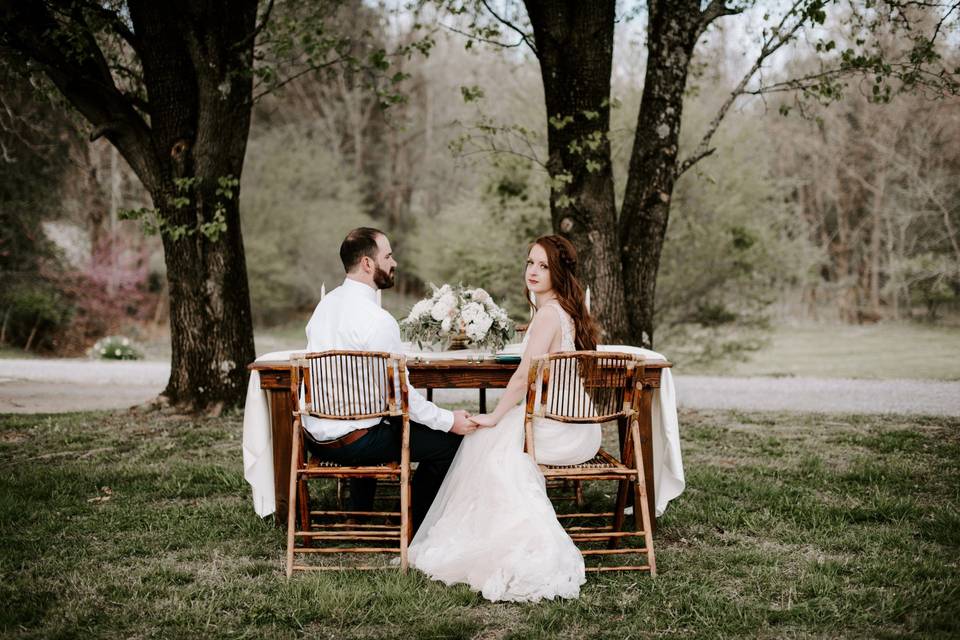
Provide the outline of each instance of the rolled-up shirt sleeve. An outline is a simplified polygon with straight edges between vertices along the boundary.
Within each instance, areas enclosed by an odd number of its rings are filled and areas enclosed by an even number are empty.
[[[447,432],[452,428],[454,420],[453,413],[449,410],[441,408],[425,398],[420,392],[408,384],[409,417],[414,421],[436,430]],[[403,353],[403,347],[399,327],[395,319],[385,311],[382,320],[378,325],[375,335],[371,337],[371,350],[379,350],[394,353]],[[409,370],[406,377],[409,381]]]

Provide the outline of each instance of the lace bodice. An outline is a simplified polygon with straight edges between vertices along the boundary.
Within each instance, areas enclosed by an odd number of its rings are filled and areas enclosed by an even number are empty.
[[[539,309],[538,313],[542,312],[547,309],[552,309],[559,315],[560,319],[562,335],[561,338],[561,343],[559,351],[563,352],[570,351],[576,351],[575,330],[575,325],[571,316],[556,302],[549,302]],[[526,331],[522,343],[525,350],[529,337],[529,331]]]

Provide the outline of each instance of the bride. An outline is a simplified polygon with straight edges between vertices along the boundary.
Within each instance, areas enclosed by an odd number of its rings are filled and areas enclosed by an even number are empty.
[[[524,431],[524,404],[528,374],[533,358],[553,352],[596,349],[596,330],[585,306],[583,289],[576,278],[577,257],[573,244],[558,235],[540,237],[530,246],[525,274],[527,288],[536,298],[536,313],[525,335],[523,356],[494,412],[471,417],[481,428],[463,441],[438,494],[408,549],[411,564],[432,578],[449,584],[465,583],[491,601],[535,601],[546,598],[576,598],[585,579],[583,556],[559,523],[545,488],[545,481],[535,461],[523,451]],[[534,424],[536,461],[546,464],[578,464],[594,457],[601,445],[600,425],[567,424],[539,418]]]

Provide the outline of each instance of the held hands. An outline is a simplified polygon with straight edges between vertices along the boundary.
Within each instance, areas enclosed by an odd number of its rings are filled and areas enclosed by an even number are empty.
[[[472,420],[471,415],[466,410],[453,410],[454,422],[449,432],[459,435],[466,435],[476,430],[477,426]]]
[[[492,414],[479,414],[469,418],[475,424],[477,428],[487,428],[496,426],[498,421],[494,418]]]
[[[472,417],[470,413],[464,410],[453,410],[454,418],[454,423],[450,432],[460,435],[467,435],[475,431],[480,428],[488,428],[497,425],[497,420],[490,414],[480,414]]]

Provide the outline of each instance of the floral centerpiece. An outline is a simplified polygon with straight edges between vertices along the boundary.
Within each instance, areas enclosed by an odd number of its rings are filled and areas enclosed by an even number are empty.
[[[448,342],[450,349],[472,347],[495,350],[502,348],[514,335],[514,325],[506,312],[495,303],[489,293],[480,288],[468,288],[461,285],[454,287],[448,284],[438,287],[431,283],[432,295],[416,303],[407,317],[400,324],[404,338],[416,342],[422,348],[424,343]]]

